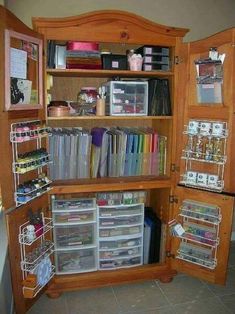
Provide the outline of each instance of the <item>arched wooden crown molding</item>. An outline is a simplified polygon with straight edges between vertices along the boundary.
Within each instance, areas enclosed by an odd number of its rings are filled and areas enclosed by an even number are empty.
[[[87,36],[91,31],[96,32],[98,36],[102,33],[102,39],[115,42],[120,42],[120,40],[131,43],[135,43],[135,38],[140,37],[146,38],[150,37],[152,39],[157,36],[161,38],[169,38],[183,37],[188,31],[188,29],[171,27],[158,24],[145,18],[129,12],[114,10],[104,10],[100,11],[94,11],[76,16],[68,17],[52,18],[34,17],[32,20],[34,29],[37,31],[48,35],[53,28],[53,34],[57,29],[59,33],[63,29],[71,30],[70,34],[73,35],[76,29],[80,34],[79,30],[83,30],[86,29]],[[63,35],[57,35],[62,39]],[[138,37],[134,33],[138,32]]]

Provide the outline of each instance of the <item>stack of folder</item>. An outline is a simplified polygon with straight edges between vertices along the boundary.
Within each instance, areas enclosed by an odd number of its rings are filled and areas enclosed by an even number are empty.
[[[49,137],[49,150],[53,163],[50,167],[50,176],[53,180],[62,179],[96,178],[101,177],[143,176],[153,175],[156,176],[165,175],[166,171],[167,145],[167,138],[158,134],[157,132],[150,128],[103,128],[97,127],[90,130],[80,129],[82,128],[65,129],[52,129],[52,136]]]
[[[91,141],[92,139],[90,133],[86,130],[82,130],[78,128],[72,129],[52,129],[52,136],[49,137],[49,152],[51,156],[53,163],[49,167],[50,173],[53,180],[63,179],[90,178],[90,167],[91,145]]]
[[[66,68],[71,69],[102,69],[101,55],[99,51],[99,47],[98,44],[94,43],[82,42],[68,42],[67,44],[66,59]]]

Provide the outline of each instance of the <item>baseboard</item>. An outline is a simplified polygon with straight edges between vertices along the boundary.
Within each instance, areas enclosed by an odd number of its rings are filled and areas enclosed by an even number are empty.
[[[231,237],[231,241],[235,241],[235,231],[233,231]]]

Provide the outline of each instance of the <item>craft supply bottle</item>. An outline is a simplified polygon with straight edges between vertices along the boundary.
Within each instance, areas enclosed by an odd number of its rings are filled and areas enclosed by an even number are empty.
[[[26,237],[28,242],[31,242],[36,238],[35,229],[34,225],[29,225],[25,228],[27,229],[26,232]]]

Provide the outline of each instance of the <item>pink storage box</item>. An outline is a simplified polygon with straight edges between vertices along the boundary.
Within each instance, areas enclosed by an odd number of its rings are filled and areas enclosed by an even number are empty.
[[[98,51],[99,49],[99,45],[98,43],[90,42],[82,42],[68,41],[67,44],[67,50],[71,50],[88,51]]]

